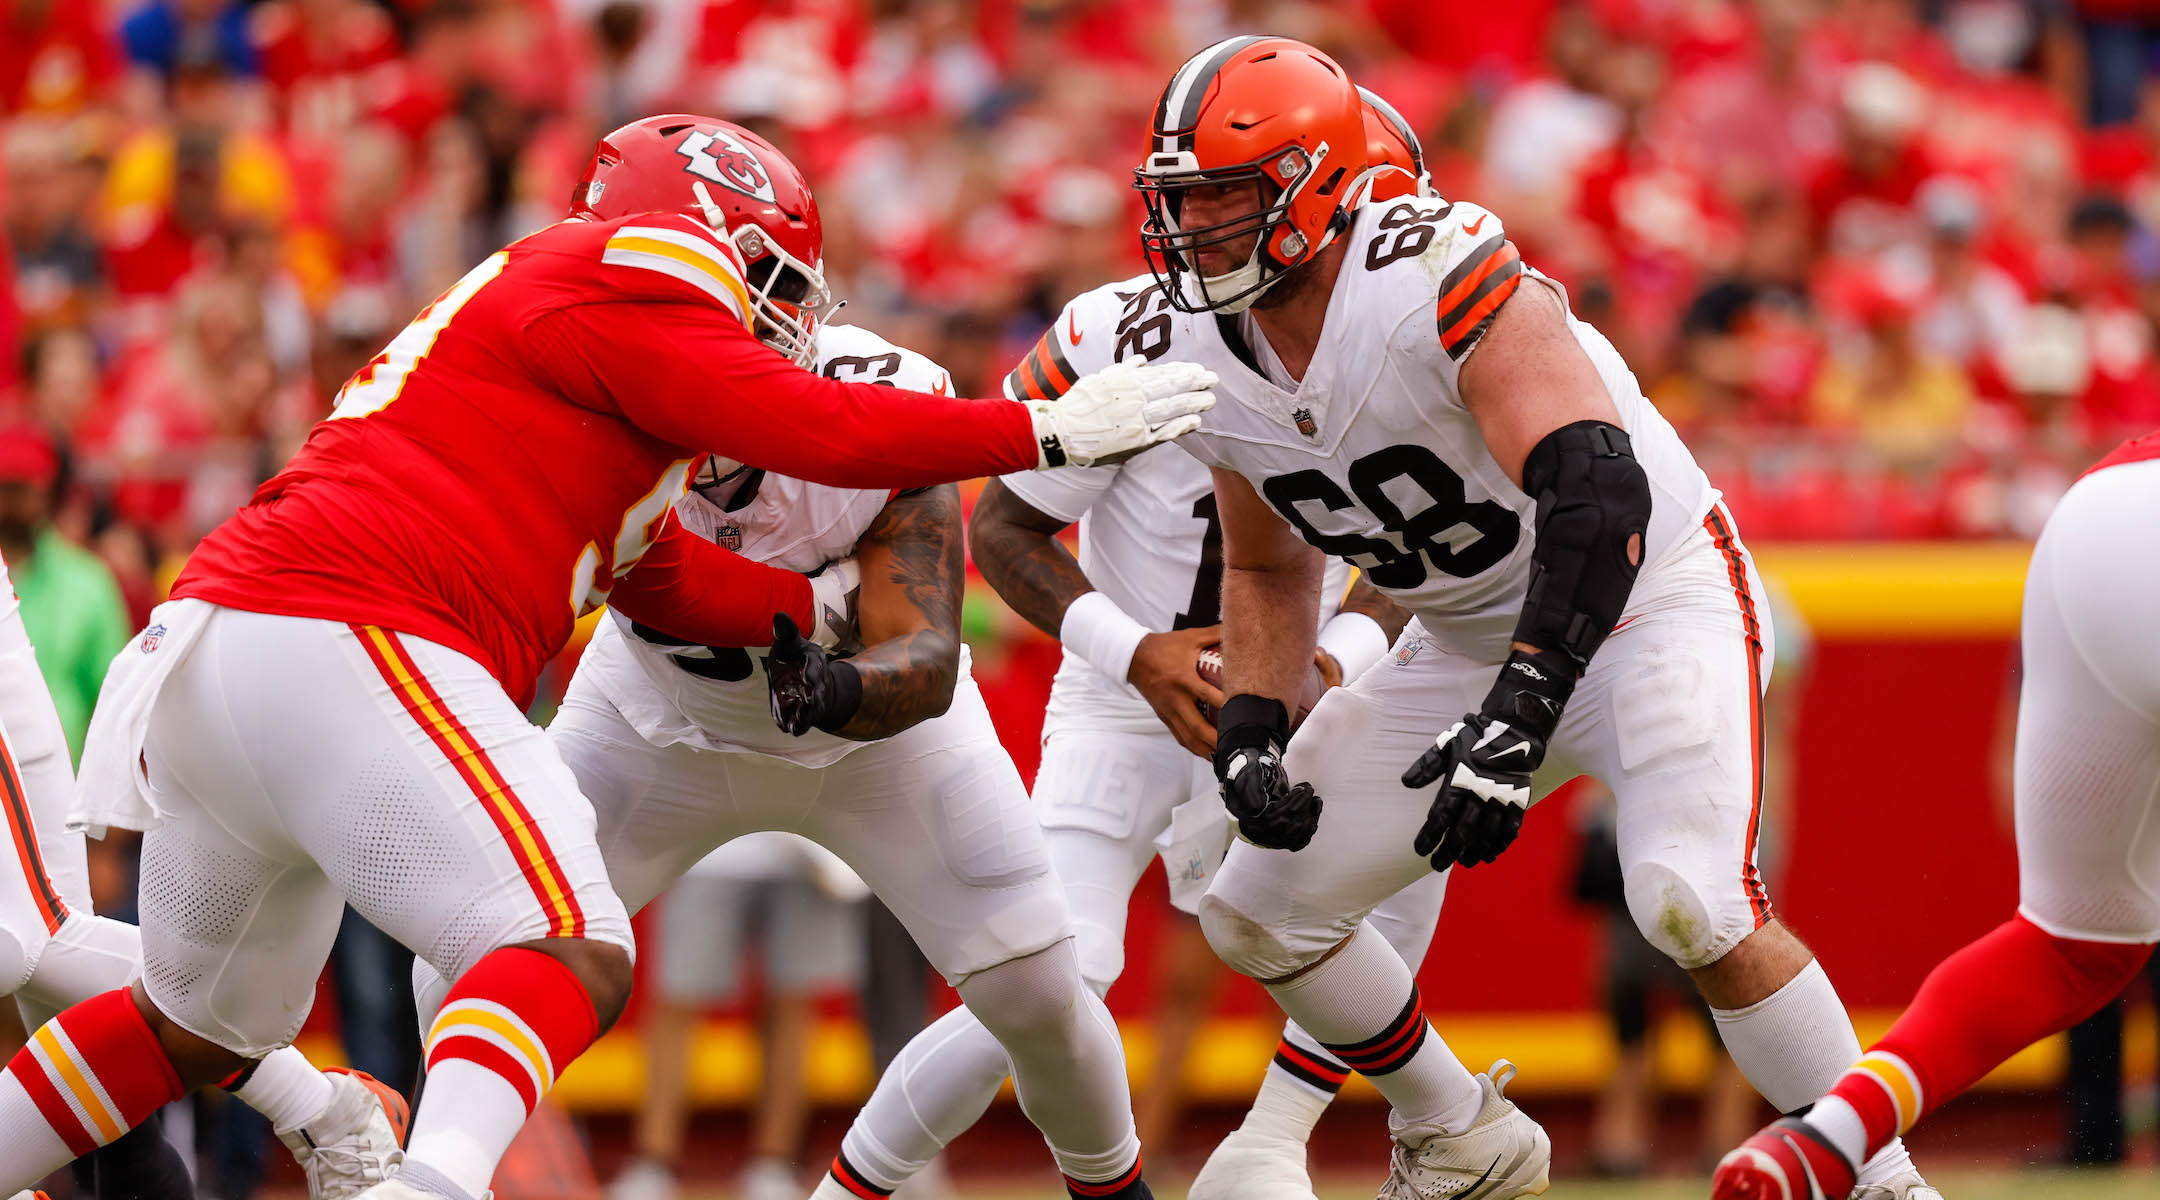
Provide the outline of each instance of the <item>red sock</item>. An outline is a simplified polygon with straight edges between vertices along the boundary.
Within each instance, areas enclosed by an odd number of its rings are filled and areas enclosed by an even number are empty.
[[[582,983],[570,969],[549,954],[508,947],[488,954],[456,981],[431,1026],[425,1051],[429,1078],[408,1146],[407,1161],[434,1168],[472,1196],[480,1196],[501,1156],[561,1070],[589,1047],[599,1032],[595,1009]]]
[[[25,1187],[68,1158],[37,1166],[56,1152],[78,1158],[114,1141],[185,1091],[157,1037],[125,988],[96,996],[69,1009],[37,1031],[0,1076],[0,1124],[10,1132],[0,1153],[0,1183]]]
[[[1892,1028],[1831,1090],[1858,1113],[1866,1130],[1868,1156],[2028,1045],[2079,1022],[2120,993],[2152,953],[2149,945],[2077,941],[2053,937],[2019,915],[1948,957],[1925,980],[1911,1005]]]

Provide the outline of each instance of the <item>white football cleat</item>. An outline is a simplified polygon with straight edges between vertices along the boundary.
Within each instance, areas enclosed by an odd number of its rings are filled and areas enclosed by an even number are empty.
[[[1907,1170],[1882,1183],[1856,1185],[1851,1192],[1848,1200],[1943,1200],[1942,1192],[1925,1182],[1916,1170]]]
[[[1548,1189],[1551,1158],[1550,1140],[1543,1129],[1503,1095],[1515,1072],[1513,1065],[1503,1058],[1478,1077],[1486,1100],[1468,1129],[1451,1133],[1432,1123],[1403,1123],[1391,1113],[1390,1128],[1395,1142],[1389,1178],[1378,1194],[1378,1200],[1508,1200],[1527,1195],[1541,1195]]]
[[[1315,1200],[1308,1170],[1306,1145],[1298,1142],[1241,1127],[1231,1132],[1212,1152],[1188,1190],[1187,1200]]]
[[[277,1135],[305,1171],[311,1200],[346,1200],[387,1181],[402,1163],[402,1141],[409,1124],[409,1108],[402,1096],[365,1073],[332,1067],[324,1071],[332,1086],[332,1100],[325,1112],[304,1126]]]

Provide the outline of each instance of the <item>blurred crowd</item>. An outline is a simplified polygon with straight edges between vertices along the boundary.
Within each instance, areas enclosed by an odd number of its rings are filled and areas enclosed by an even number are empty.
[[[944,360],[964,386],[985,393],[1073,292],[1139,270],[1130,169],[1157,89],[1185,54],[1230,31],[1269,30],[1317,42],[1404,111],[1424,136],[1439,188],[1495,208],[1519,244],[1625,352],[1662,408],[1688,435],[1754,538],[2030,536],[2058,492],[2113,438],[2160,423],[2154,342],[2160,225],[2160,4],[2145,0],[1525,0],[1493,5],[1374,0],[258,0],[0,0],[0,336],[0,480],[52,489],[51,522],[105,558],[138,616],[198,539],[283,461],[342,384],[426,301],[496,246],[557,218],[596,133],[654,110],[708,111],[754,126],[795,155],[822,194],[829,270],[854,319]]]

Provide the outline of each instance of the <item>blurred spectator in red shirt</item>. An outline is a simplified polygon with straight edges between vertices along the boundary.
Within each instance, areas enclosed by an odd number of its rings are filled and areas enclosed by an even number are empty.
[[[1611,145],[1623,132],[1623,114],[1601,91],[1605,33],[1586,8],[1570,7],[1556,13],[1546,35],[1545,71],[1532,74],[1501,95],[1493,108],[1485,141],[1485,171],[1496,193],[1491,203],[1506,214],[1512,228],[1522,223],[1517,208],[1560,210],[1566,206],[1571,181],[1588,158]]]
[[[305,143],[328,142],[375,109],[383,96],[394,90],[400,48],[395,28],[382,8],[363,0],[269,0],[254,9],[250,23],[250,41],[260,59],[262,77],[270,89],[277,116],[290,136]]]
[[[1920,347],[1981,375],[1993,372],[1992,353],[2009,344],[2019,328],[2027,304],[2024,289],[2005,271],[1984,259],[1979,247],[1986,217],[1985,200],[1975,182],[1958,176],[1939,176],[1926,182],[1916,194],[1916,208],[1926,235],[1925,245],[1901,247],[1886,266],[1892,273],[1911,280],[1925,292],[1914,328]]]
[[[96,343],[81,327],[55,327],[27,340],[23,346],[24,398],[28,417],[37,425],[56,434],[71,434],[90,418],[99,403],[103,384]]]
[[[2071,215],[2069,255],[2052,290],[2069,300],[2085,322],[2094,377],[2080,404],[2084,420],[2100,440],[2116,439],[2160,424],[2160,370],[2154,362],[2154,327],[2144,307],[2145,282],[2134,275],[2131,245],[2135,224],[2121,200],[2102,195],[2082,200]]]
[[[385,125],[364,125],[346,131],[339,140],[340,152],[334,163],[331,184],[319,199],[319,208],[287,237],[286,258],[311,311],[320,311],[343,282],[368,282],[401,290],[391,220],[408,197],[406,147],[403,139]]]
[[[1690,147],[1726,196],[1743,200],[1767,188],[1799,189],[1836,154],[1838,146],[1838,81],[1842,68],[1810,32],[1816,13],[1811,0],[1759,0],[1753,5],[1754,29],[1744,54],[1711,63],[1681,81],[1663,105],[1661,134]]]
[[[1681,324],[1675,372],[1652,391],[1658,407],[1690,434],[1730,428],[1744,437],[1758,437],[1765,428],[1796,426],[1805,417],[1803,403],[1824,352],[1808,290],[1811,247],[1806,209],[1791,194],[1772,192],[1761,194],[1750,207],[1735,268],[1710,282],[1690,303]]]
[[[1917,234],[1911,207],[1917,187],[1931,174],[1919,135],[1930,102],[1926,90],[1903,70],[1884,61],[1858,64],[1847,71],[1840,86],[1840,154],[1815,175],[1807,192],[1820,246],[1832,256],[1863,256],[1879,253]]]
[[[101,5],[83,0],[14,0],[0,16],[0,115],[23,113],[65,114],[88,107],[116,76],[120,65],[115,43],[102,23]]]

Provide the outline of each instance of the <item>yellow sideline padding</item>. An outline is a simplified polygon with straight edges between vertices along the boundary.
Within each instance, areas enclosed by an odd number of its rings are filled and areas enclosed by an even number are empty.
[[[1512,1060],[1522,1071],[1510,1094],[1583,1095],[1596,1091],[1611,1070],[1615,1052],[1606,1025],[1599,1015],[1587,1012],[1512,1016],[1448,1016],[1435,1025],[1462,1060],[1479,1070],[1500,1056]],[[1256,1017],[1218,1018],[1203,1026],[1183,1073],[1189,1096],[1197,1102],[1236,1104],[1249,1100],[1275,1045],[1281,1025]],[[644,1055],[635,1030],[617,1029],[564,1072],[553,1095],[575,1111],[620,1112],[635,1109],[645,1086]],[[740,1020],[712,1020],[698,1030],[690,1054],[692,1102],[705,1107],[740,1107],[750,1102],[756,1082],[757,1052],[754,1030]],[[829,1019],[821,1024],[812,1041],[807,1084],[814,1101],[850,1107],[865,1098],[873,1082],[867,1039],[854,1022]],[[1684,1013],[1667,1016],[1655,1030],[1655,1072],[1662,1088],[1683,1091],[1700,1087],[1712,1064],[1710,1038],[1700,1018]],[[2031,1089],[2052,1086],[2064,1067],[2063,1039],[2057,1036],[2022,1052],[1981,1082],[1982,1088]],[[2160,1040],[2152,1015],[2140,1010],[2127,1019],[2125,1062],[2151,1062]],[[1148,1022],[1124,1023],[1129,1068],[1137,1081],[1153,1069],[1154,1042]],[[1863,1045],[1882,1035],[1897,1014],[1895,1009],[1871,1009],[1854,1014]],[[335,1041],[311,1036],[300,1045],[319,1065],[341,1062]],[[1369,1084],[1354,1075],[1343,1094],[1355,1100],[1377,1099]]]
[[[1819,638],[1921,639],[2013,636],[2017,633],[2023,578],[2032,547],[2025,543],[1912,542],[1908,543],[1779,543],[1753,547],[1760,571],[1784,590]]]

